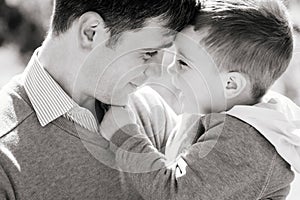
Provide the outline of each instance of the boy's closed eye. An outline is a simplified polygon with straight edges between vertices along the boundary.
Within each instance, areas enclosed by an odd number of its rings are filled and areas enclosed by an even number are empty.
[[[189,65],[185,62],[182,60],[178,60],[177,63],[178,61],[177,68],[177,72],[183,72],[189,69],[190,69]]]

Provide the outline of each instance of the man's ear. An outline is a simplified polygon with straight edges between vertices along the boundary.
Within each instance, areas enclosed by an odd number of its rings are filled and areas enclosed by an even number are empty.
[[[238,96],[244,92],[246,92],[245,91],[248,81],[245,74],[237,72],[229,72],[223,74],[223,83],[224,87],[225,95],[227,99],[232,99]]]
[[[79,41],[80,45],[83,49],[87,49],[91,50],[102,42],[106,42],[109,36],[107,29],[105,28],[105,24],[102,17],[97,13],[95,12],[88,12],[86,13],[85,13],[80,17],[78,22],[79,26]]]

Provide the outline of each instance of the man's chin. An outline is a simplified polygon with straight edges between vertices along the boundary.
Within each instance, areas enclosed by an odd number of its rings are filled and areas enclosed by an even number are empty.
[[[114,106],[123,107],[128,104],[128,98],[124,99],[110,99],[112,98],[108,99],[108,98],[106,99],[102,99],[104,98],[98,99],[97,97],[97,100],[103,104],[105,104],[109,106]]]
[[[125,87],[125,88],[122,89],[114,92],[114,94],[110,95],[106,95],[106,96],[105,100],[101,101],[102,102],[109,105],[114,106],[120,106],[124,107],[124,106],[128,105],[129,100],[129,96],[137,90],[137,88],[131,88],[129,89]]]
[[[109,105],[114,106],[123,107],[127,105],[128,105],[129,98],[128,96],[130,95],[125,96],[127,97],[121,98],[117,98],[111,99],[111,102],[110,100]]]
[[[110,105],[115,106],[124,106],[128,105],[129,101],[130,95],[136,92],[138,88],[134,88],[136,89],[128,90],[125,92],[125,88],[122,92],[119,92],[119,94],[115,94],[113,98],[111,98]]]

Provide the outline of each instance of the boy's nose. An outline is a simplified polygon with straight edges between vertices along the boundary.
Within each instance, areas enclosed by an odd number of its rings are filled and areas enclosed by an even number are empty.
[[[174,75],[176,75],[176,66],[174,65],[176,65],[174,62],[173,64],[169,66],[167,70],[169,74],[173,76]]]

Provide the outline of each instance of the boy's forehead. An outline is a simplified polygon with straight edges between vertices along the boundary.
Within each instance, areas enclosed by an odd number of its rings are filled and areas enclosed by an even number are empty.
[[[177,54],[181,56],[187,60],[192,62],[196,64],[197,63],[202,62],[211,64],[211,57],[207,50],[202,42],[200,42],[205,36],[205,32],[198,31],[194,31],[193,27],[189,27],[177,35],[174,44],[175,45]]]
[[[191,56],[189,54],[193,55],[196,54],[203,54],[203,53],[207,54],[205,45],[203,41],[204,37],[206,37],[208,33],[207,30],[199,30],[195,31],[193,26],[189,26],[179,33],[176,36],[174,43],[177,49],[180,49],[183,54],[186,52],[188,58],[189,57]]]
[[[198,44],[209,34],[209,30],[208,28],[204,28],[200,30],[195,30],[195,27],[193,26],[188,26],[176,35],[176,40],[178,37],[178,40],[190,40],[191,43],[192,41]]]
[[[192,49],[199,44],[199,37],[194,33],[192,29],[186,29],[176,35],[176,37],[174,43],[177,49],[182,49],[182,51],[185,51],[185,49]]]

